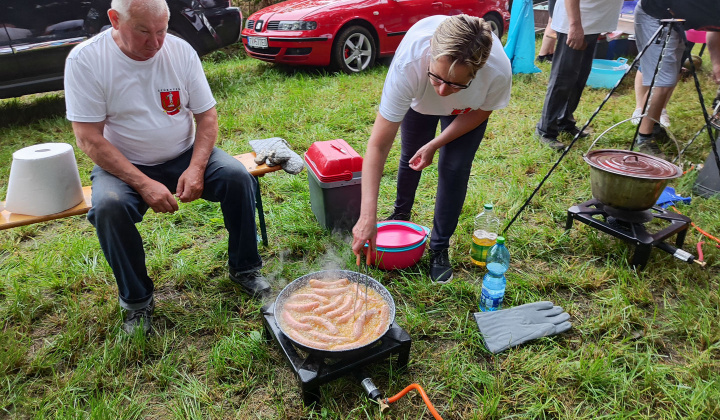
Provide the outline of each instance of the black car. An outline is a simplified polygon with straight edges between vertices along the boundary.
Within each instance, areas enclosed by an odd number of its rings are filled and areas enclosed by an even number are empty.
[[[73,47],[111,26],[106,12],[110,7],[110,0],[0,0],[0,99],[47,91],[63,89],[63,78],[65,59]],[[170,12],[169,32],[187,40],[200,55],[237,42],[240,36],[242,18],[240,10],[231,6],[231,0],[168,0]]]

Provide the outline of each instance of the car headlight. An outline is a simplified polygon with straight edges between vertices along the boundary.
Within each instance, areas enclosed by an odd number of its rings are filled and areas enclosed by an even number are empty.
[[[317,28],[317,22],[313,21],[279,21],[277,30],[282,31],[292,31],[313,30]]]

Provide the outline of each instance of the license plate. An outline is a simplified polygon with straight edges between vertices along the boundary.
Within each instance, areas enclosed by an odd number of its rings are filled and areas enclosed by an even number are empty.
[[[248,37],[248,46],[255,48],[268,48],[268,41],[266,37]]]

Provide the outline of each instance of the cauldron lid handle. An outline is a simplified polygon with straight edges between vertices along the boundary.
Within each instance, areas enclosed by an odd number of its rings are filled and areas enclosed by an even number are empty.
[[[629,158],[634,158],[635,160],[635,161],[631,163],[636,164],[640,161],[639,160],[637,155],[625,155],[622,160],[624,162],[622,163],[632,164],[628,162],[625,161]]]
[[[613,125],[601,133],[592,143],[588,149],[584,156],[587,156],[597,141],[604,136],[607,132],[621,124],[632,120],[638,117],[632,117],[621,121]],[[666,132],[676,145],[678,151],[678,155],[673,161],[677,160],[682,152],[680,148],[679,144],[674,135],[664,126]],[[648,118],[657,123],[660,124],[659,121],[647,116],[647,113],[640,116],[646,118]]]

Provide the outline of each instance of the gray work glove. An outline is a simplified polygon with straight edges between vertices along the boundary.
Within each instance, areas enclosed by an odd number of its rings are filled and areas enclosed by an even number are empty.
[[[569,321],[570,315],[561,308],[548,301],[543,301],[521,305],[516,307],[490,312],[479,312],[474,314],[477,323],[487,348],[493,353],[498,353],[512,347],[540,337],[554,335],[568,330],[572,327]]]
[[[292,174],[296,174],[302,171],[304,164],[302,158],[290,149],[289,145],[284,139],[277,137],[258,140],[250,140],[250,144],[256,154],[255,163],[260,164],[265,163],[269,166],[281,165],[284,170]]]

